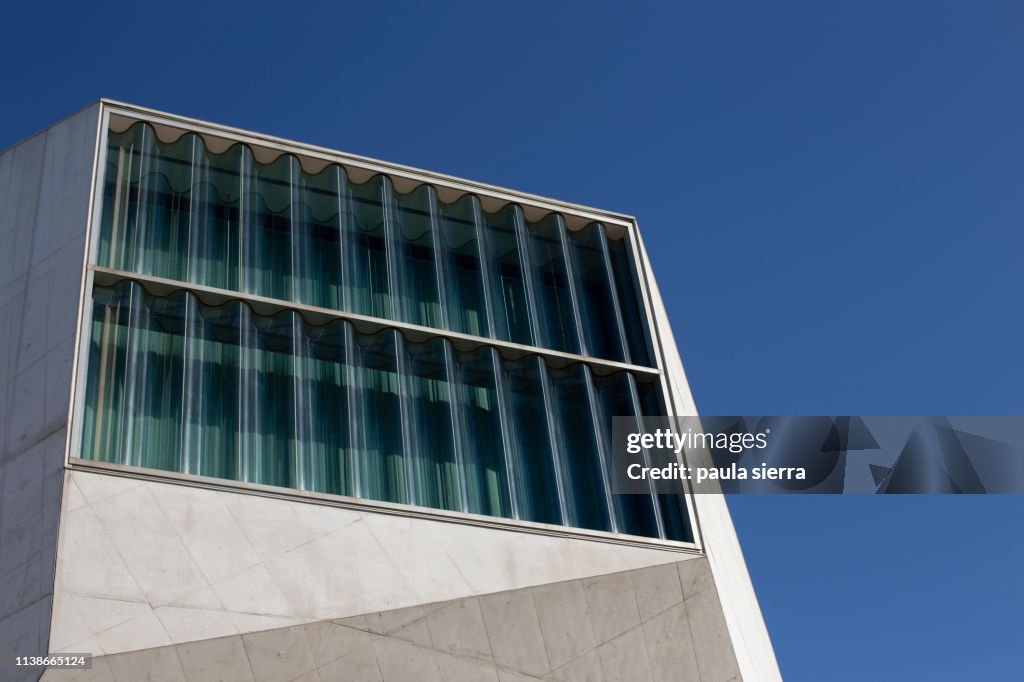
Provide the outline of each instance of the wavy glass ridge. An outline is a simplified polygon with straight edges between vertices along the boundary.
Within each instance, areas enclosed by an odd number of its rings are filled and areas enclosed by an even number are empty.
[[[395,329],[365,335],[344,319],[314,327],[293,311],[261,316],[242,300],[209,307],[185,289],[158,298],[130,279],[112,287],[95,287],[81,456],[86,459],[426,507],[673,540],[693,540],[683,498],[612,495],[608,478],[612,416],[662,412],[659,384],[638,382],[627,370],[599,377],[584,362],[553,368],[538,354],[509,361],[490,346],[460,352],[443,336],[415,343]]]
[[[251,148],[238,142],[221,153],[210,152],[199,135],[188,133],[171,143],[159,141],[149,124],[137,123],[122,133],[109,132],[97,263],[101,266],[201,285],[626,363],[652,367],[651,343],[630,247],[626,239],[612,239],[600,222],[570,231],[556,212],[534,223],[527,220],[521,207],[511,203],[492,213],[484,211],[478,198],[470,193],[449,204],[439,200],[437,188],[425,183],[406,193],[399,193],[388,176],[378,174],[361,183],[352,182],[344,167],[333,163],[314,175],[303,170],[297,158],[286,153],[270,163],[258,163]]]

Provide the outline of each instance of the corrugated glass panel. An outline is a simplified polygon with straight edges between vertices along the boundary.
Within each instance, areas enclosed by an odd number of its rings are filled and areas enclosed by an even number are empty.
[[[612,372],[487,345],[488,338],[639,365],[651,364],[651,341],[630,243],[594,222],[572,232],[557,212],[531,223],[515,203],[487,213],[472,193],[443,202],[430,184],[396,186],[383,174],[353,182],[345,168],[335,163],[308,174],[296,156],[284,154],[269,162],[241,143],[211,153],[197,134],[162,143],[145,123],[110,135],[98,243],[98,265],[178,281],[182,289],[155,295],[133,280],[95,288],[81,454],[90,459],[289,488],[674,540],[693,539],[684,497],[665,495],[612,495],[609,478],[612,416],[664,413],[658,381],[625,371]],[[438,332],[376,331],[319,313],[300,312],[291,302],[416,324]],[[187,290],[193,284],[277,299],[272,306],[216,297],[216,306]],[[482,337],[469,343],[446,335],[445,330]]]
[[[540,325],[540,346],[571,353],[580,353],[582,349],[580,339],[580,322],[573,280],[570,273],[571,263],[565,241],[565,229],[558,216],[553,213],[540,222],[528,226],[529,250],[533,290],[535,295]]]
[[[139,122],[123,133],[109,133],[97,264],[143,274],[569,352],[620,361],[627,358],[635,364],[650,364],[649,338],[626,240],[609,240],[600,225],[589,225],[579,233],[570,232],[557,212],[528,225],[520,208],[512,203],[493,213],[482,212],[478,198],[468,194],[449,204],[439,201],[436,189],[427,183],[400,194],[387,177],[379,175],[359,183],[351,182],[343,166],[331,164],[314,174],[304,171],[297,157],[286,153],[262,164],[247,145],[237,143],[218,153],[209,151],[200,137],[189,132],[172,142],[160,142],[150,126]]]
[[[528,246],[525,242],[525,232],[522,228],[521,210],[511,205],[493,214],[483,213],[483,236],[494,322],[493,337],[525,345],[542,345],[534,330],[537,324],[530,319],[534,316],[527,295],[528,269],[524,260]]]
[[[493,325],[488,312],[489,290],[485,270],[487,266],[482,237],[483,223],[478,200],[474,196],[467,195],[452,204],[439,204],[440,251],[444,269],[445,307],[447,314],[446,328],[457,332],[487,337],[493,334]]]
[[[83,458],[269,485],[593,529],[675,539],[691,538],[684,504],[671,496],[660,496],[657,508],[648,496],[612,495],[608,470],[611,416],[662,411],[657,383],[638,383],[628,371],[597,378],[584,363],[553,367],[537,354],[510,360],[488,345],[460,352],[441,336],[411,341],[394,329],[363,335],[342,319],[314,325],[293,310],[261,315],[241,300],[208,306],[187,290],[156,297],[132,280],[95,289],[82,447]]]
[[[601,224],[593,223],[579,231],[569,233],[576,276],[579,283],[580,302],[587,355],[621,361],[630,361],[627,351],[627,336],[615,286],[604,229]]]

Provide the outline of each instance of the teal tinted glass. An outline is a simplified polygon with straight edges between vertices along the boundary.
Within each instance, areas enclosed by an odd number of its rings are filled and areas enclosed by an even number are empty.
[[[649,336],[627,240],[610,238],[597,223],[571,232],[558,213],[528,224],[518,206],[510,204],[492,213],[483,212],[476,196],[466,194],[448,204],[439,200],[436,188],[425,183],[402,193],[382,174],[356,184],[341,165],[329,164],[313,174],[304,170],[298,158],[286,153],[267,163],[257,160],[252,149],[240,143],[212,153],[199,135],[188,133],[164,143],[149,125],[139,122],[123,132],[108,135],[97,264],[104,267],[545,348],[649,366]]]
[[[615,527],[611,517],[614,511],[610,488],[608,463],[600,441],[599,423],[594,419],[596,406],[593,380],[589,368],[580,364],[550,371],[560,453],[559,464],[562,468],[562,480],[566,482],[564,494],[572,517],[572,524],[578,527],[603,530]],[[587,457],[574,456],[578,452],[592,452],[595,456]]]
[[[593,223],[580,230],[569,234],[576,277],[579,284],[579,303],[584,322],[582,326],[587,355],[628,362],[632,359],[629,352],[627,335],[616,290],[608,245],[603,226],[597,223]]]
[[[560,472],[556,460],[558,453],[551,421],[551,405],[545,364],[538,356],[533,356],[506,364],[503,371],[516,457],[514,486],[517,493],[517,506],[523,519],[556,525],[562,523],[565,500],[559,485]]]
[[[525,261],[527,246],[521,210],[514,206],[509,206],[493,214],[484,214],[483,243],[488,276],[486,285],[489,290],[494,324],[493,337],[526,345],[541,345],[533,312],[528,295],[527,279],[530,273]]]
[[[675,539],[691,538],[683,504],[665,495],[656,505],[648,496],[611,495],[608,464],[611,415],[663,412],[656,384],[638,383],[628,371],[598,378],[584,363],[552,368],[540,355],[508,360],[492,346],[460,351],[442,337],[410,340],[394,329],[362,334],[343,319],[315,325],[293,310],[264,315],[240,300],[210,306],[186,290],[156,296],[134,281],[125,280],[115,285],[95,288],[82,442],[82,458],[253,483],[592,529]]]
[[[568,228],[558,212],[528,219],[514,202],[486,212],[478,196],[377,175],[352,177],[343,165],[323,164],[312,174],[290,153],[271,158],[241,143],[210,150],[197,134],[162,142],[147,124],[109,135],[98,235],[97,265],[129,274],[106,275],[94,293],[81,456],[90,459],[249,483],[680,541],[693,539],[684,499],[675,496],[613,496],[610,488],[611,416],[664,413],[657,376],[548,357],[488,343],[489,339],[650,367],[654,355],[631,242],[597,222]],[[371,324],[341,318],[294,304],[378,318]],[[223,290],[211,299],[190,290],[198,285]],[[389,320],[419,325],[420,330],[399,331]],[[156,286],[144,282],[154,277],[173,281]]]
[[[487,337],[493,336],[495,324],[489,317],[489,279],[483,241],[482,216],[477,198],[467,195],[452,204],[439,204],[439,259],[443,266],[443,292],[446,297],[441,311],[446,314],[445,328],[457,332]]]
[[[520,518],[512,505],[511,472],[515,466],[511,440],[508,433],[509,422],[506,398],[500,390],[501,358],[494,348],[482,347],[475,350],[455,353],[455,392],[458,403],[458,428],[462,447],[466,486],[466,512],[513,518]]]
[[[581,353],[581,322],[576,291],[577,284],[571,274],[571,261],[566,241],[568,236],[559,216],[552,214],[541,222],[529,225],[528,230],[529,247],[528,254],[531,265],[532,288],[535,295],[539,321],[541,346],[571,353]]]

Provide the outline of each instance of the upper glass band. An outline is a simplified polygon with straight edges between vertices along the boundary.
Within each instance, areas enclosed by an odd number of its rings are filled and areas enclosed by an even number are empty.
[[[555,212],[535,222],[527,220],[521,207],[510,203],[492,213],[484,211],[478,198],[470,193],[449,204],[439,200],[437,188],[425,183],[403,195],[386,175],[376,175],[361,183],[353,182],[343,166],[332,163],[316,174],[304,172],[296,156],[285,154],[270,163],[258,163],[251,148],[238,142],[221,153],[209,152],[201,136],[188,132],[172,143],[161,142],[150,125],[139,121],[122,133],[109,132],[97,264],[120,270],[608,360],[652,367],[650,336],[628,239],[610,239],[604,225],[595,221],[578,230],[567,230],[563,217]]]

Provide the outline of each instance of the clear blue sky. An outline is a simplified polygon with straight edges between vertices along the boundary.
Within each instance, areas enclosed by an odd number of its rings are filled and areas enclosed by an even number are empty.
[[[700,409],[709,414],[1024,414],[1024,273],[1024,5],[1018,2],[823,2],[631,3],[328,3],[302,8],[283,2],[125,4],[6,1],[0,7],[3,106],[0,110],[0,149],[101,95],[639,216]],[[1018,679],[1024,638],[1024,498],[764,498],[729,501],[785,677],[789,681]]]

